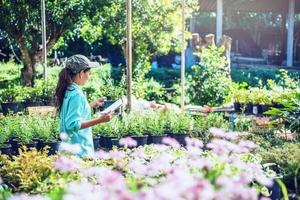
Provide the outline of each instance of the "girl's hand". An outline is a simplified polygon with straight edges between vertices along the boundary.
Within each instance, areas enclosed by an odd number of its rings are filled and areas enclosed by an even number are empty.
[[[97,99],[95,101],[90,104],[92,108],[95,108],[96,109],[102,106],[103,106],[104,102],[106,99],[105,97]]]
[[[111,111],[110,113],[106,114],[103,115],[99,117],[100,123],[103,123],[108,122],[112,119],[113,115]]]

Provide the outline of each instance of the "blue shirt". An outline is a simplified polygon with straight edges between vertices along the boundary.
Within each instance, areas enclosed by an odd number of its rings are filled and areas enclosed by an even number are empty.
[[[66,92],[62,106],[60,112],[60,132],[66,133],[69,137],[68,142],[72,144],[80,144],[81,150],[79,154],[80,158],[85,156],[92,157],[94,154],[94,149],[92,132],[91,128],[80,129],[81,127],[81,122],[84,121],[91,120],[91,109],[88,102],[86,97],[80,87],[76,83],[72,83]]]

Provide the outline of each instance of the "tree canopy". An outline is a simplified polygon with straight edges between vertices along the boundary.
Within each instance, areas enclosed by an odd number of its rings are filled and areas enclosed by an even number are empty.
[[[132,34],[134,59],[134,67],[137,69],[145,68],[148,64],[150,57],[156,54],[166,54],[171,50],[180,51],[181,47],[180,39],[181,31],[181,15],[182,9],[180,0],[134,0],[132,7]],[[108,4],[102,7],[99,7],[97,14],[92,17],[91,20],[86,20],[81,30],[82,35],[87,41],[92,42],[99,38],[99,36],[107,38],[112,45],[121,45],[125,53],[126,37],[126,0],[111,0]],[[197,9],[197,1],[193,0],[188,0],[186,3],[186,14],[188,18],[192,11]]]
[[[105,0],[101,1],[95,0],[46,0],[46,15],[47,51],[51,50],[58,41],[62,41],[65,35],[79,34],[90,44],[102,38],[103,38],[113,45],[120,45],[125,51],[126,39],[126,0]],[[134,65],[136,69],[145,69],[149,68],[149,58],[158,54],[166,54],[171,50],[175,50],[179,51],[180,47],[181,23],[181,0],[133,0],[132,23]],[[41,8],[40,1],[30,0],[0,0],[1,13],[0,14],[0,29],[6,32],[20,48],[24,65],[22,72],[23,85],[33,86],[35,73],[35,64],[41,61],[42,57],[41,38]],[[188,17],[193,9],[197,8],[198,1],[194,0],[187,0],[187,7],[186,12]]]
[[[0,3],[1,10],[0,15],[0,29],[6,32],[10,38],[12,38],[19,47],[21,51],[24,67],[22,70],[22,80],[24,85],[32,86],[34,82],[35,72],[35,64],[41,61],[42,55],[41,40],[42,42],[41,34],[42,30],[41,25],[41,1],[31,0],[1,0]],[[46,17],[47,47],[47,51],[53,48],[58,39],[63,36],[66,31],[74,29],[77,22],[83,18],[89,11],[90,0],[46,0]]]

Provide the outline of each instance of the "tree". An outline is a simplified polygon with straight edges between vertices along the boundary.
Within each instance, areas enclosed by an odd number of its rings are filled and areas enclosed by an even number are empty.
[[[134,0],[132,3],[132,29],[133,51],[133,66],[137,72],[145,71],[144,73],[148,71],[150,58],[156,54],[166,54],[171,50],[180,51],[181,45],[180,41],[181,35],[181,0]],[[108,40],[112,45],[121,45],[125,56],[126,34],[126,0],[109,0],[108,4],[98,7],[97,14],[90,19],[85,21],[84,25],[81,30],[81,33],[84,38],[91,43],[102,37]],[[198,1],[192,0],[187,0],[186,16],[189,17],[189,16],[193,10],[197,9]]]
[[[19,46],[21,53],[24,66],[22,69],[21,78],[22,84],[28,86],[33,86],[35,77],[35,65],[42,60],[41,33],[42,30],[41,25],[41,1],[37,0],[0,0],[0,6],[1,10],[0,15],[0,29],[6,32],[11,39]],[[92,0],[46,0],[46,13],[47,51],[51,50],[59,38],[64,35],[68,31],[74,29],[84,16],[88,15],[90,11],[90,5],[92,5]]]

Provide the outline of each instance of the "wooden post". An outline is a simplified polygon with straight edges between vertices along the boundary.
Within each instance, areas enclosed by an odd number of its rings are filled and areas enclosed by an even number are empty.
[[[42,59],[43,65],[43,78],[45,79],[47,78],[46,73],[47,61],[47,57],[46,40],[46,24],[45,7],[45,0],[41,0],[41,18],[42,22],[41,20],[42,26],[42,53],[43,61]]]
[[[195,31],[195,21],[194,16],[192,13],[190,20],[189,24],[190,22],[190,32],[193,34]],[[192,47],[193,43],[191,38],[189,41],[189,46]]]
[[[132,2],[131,0],[127,0],[127,31],[126,50],[126,55],[127,73],[127,109],[131,110],[132,102],[132,33],[131,29],[132,15]]]
[[[293,66],[293,54],[294,34],[294,30],[295,12],[295,0],[289,0],[288,20],[288,30],[287,47],[287,66],[289,67]]]
[[[184,110],[185,100],[185,0],[182,0],[182,36],[181,40],[182,45],[181,56],[181,108],[182,112]]]
[[[216,17],[216,42],[217,44],[220,40],[222,36],[223,19],[223,0],[217,0]]]

